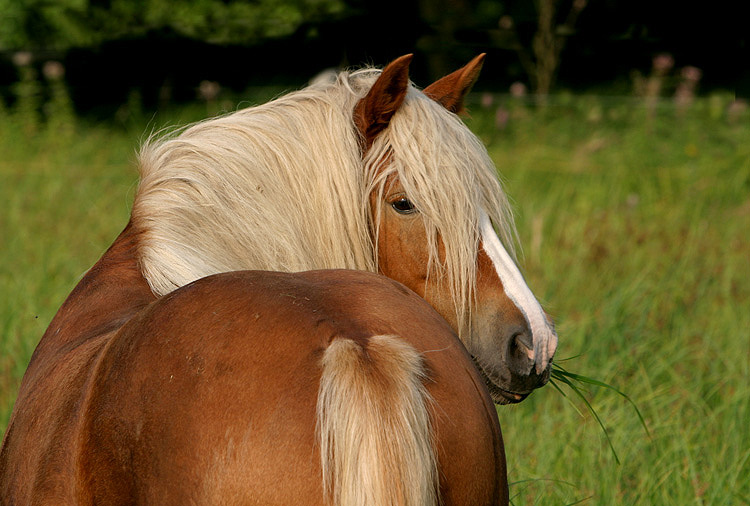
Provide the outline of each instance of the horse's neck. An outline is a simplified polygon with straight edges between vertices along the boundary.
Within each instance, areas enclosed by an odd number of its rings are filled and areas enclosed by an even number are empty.
[[[155,299],[139,268],[136,251],[138,235],[130,223],[101,258],[85,275],[68,297],[53,319],[34,353],[30,367],[39,361],[45,362],[61,351],[69,350],[92,339],[117,330],[139,311]]]

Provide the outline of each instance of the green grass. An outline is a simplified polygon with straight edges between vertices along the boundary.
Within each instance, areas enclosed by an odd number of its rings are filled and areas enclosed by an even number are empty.
[[[0,339],[0,423],[5,426],[18,385],[33,350],[55,312],[86,270],[96,261],[127,221],[136,175],[129,161],[134,157],[134,140],[105,128],[82,128],[74,137],[61,141],[53,134],[28,137],[13,129],[7,122],[0,136]]]
[[[650,110],[636,100],[562,96],[552,98],[544,109],[499,98],[510,117],[503,130],[495,127],[495,108],[473,107],[469,125],[483,138],[504,179],[515,208],[523,253],[521,263],[530,285],[557,323],[561,342],[556,359],[567,370],[614,386],[634,400],[643,415],[648,435],[631,404],[615,392],[592,385],[579,385],[606,429],[620,461],[619,465],[597,420],[564,384],[559,384],[567,397],[548,386],[519,405],[498,408],[505,439],[513,504],[669,505],[673,504],[750,505],[750,117],[731,124],[724,112],[729,98],[719,96],[700,100],[681,115],[667,101]],[[125,225],[137,177],[133,163],[135,149],[144,131],[200,117],[201,109],[182,110],[155,119],[132,113],[123,121],[97,125],[69,118],[67,128],[51,130],[45,123],[28,126],[11,112],[0,108],[0,431],[5,425],[21,378],[36,343],[64,298]]]
[[[599,425],[579,401],[580,416],[555,389],[545,388],[517,407],[498,409],[505,435],[513,504],[749,504],[750,492],[750,122],[730,126],[714,98],[703,100],[681,116],[666,102],[651,114],[637,101],[582,97],[550,104],[546,110],[534,111],[507,103],[512,115],[504,131],[493,131],[491,114],[474,111],[473,127],[483,136],[516,204],[518,225],[525,254],[523,263],[529,283],[557,321],[561,339],[557,358],[576,357],[562,364],[569,370],[612,384],[631,397],[643,413],[650,437],[627,401],[607,389],[587,388],[590,402],[605,425],[621,462],[618,466]]]

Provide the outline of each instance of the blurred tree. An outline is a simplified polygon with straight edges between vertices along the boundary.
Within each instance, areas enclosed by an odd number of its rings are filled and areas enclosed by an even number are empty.
[[[534,66],[527,70],[529,73],[537,93],[543,95],[549,94],[560,62],[560,54],[569,36],[574,33],[574,27],[580,13],[587,4],[587,0],[574,0],[562,22],[557,22],[559,0],[537,0],[535,4],[538,12],[538,27],[532,43],[532,49],[534,56]]]
[[[588,0],[457,0],[418,0],[419,14],[428,29],[420,39],[419,48],[427,54],[430,61],[430,70],[433,76],[443,75],[454,66],[456,62],[471,56],[454,54],[456,47],[475,47],[485,50],[491,47],[514,51],[518,56],[520,62],[535,92],[541,95],[547,95],[552,88],[560,62],[561,53],[569,37],[575,34],[575,26],[581,12],[586,6]]]
[[[453,48],[457,47],[461,31],[468,29],[476,29],[476,21],[473,15],[474,0],[417,0],[420,19],[425,23],[426,29],[418,43],[419,49],[427,55],[429,71],[433,79],[445,75],[453,70],[455,55],[451,54]]]
[[[533,90],[540,95],[546,95],[551,91],[560,62],[561,53],[569,37],[575,34],[575,26],[581,11],[587,6],[587,0],[534,0],[534,2],[522,2],[506,1],[506,13],[499,18],[498,25],[499,30],[495,32],[494,40],[498,46],[515,51],[530,80]],[[528,11],[531,4],[534,8],[534,28],[530,29],[532,14]]]
[[[252,44],[268,38],[280,38],[292,34],[303,24],[318,21],[342,14],[346,8],[346,0],[79,0],[0,0],[0,50],[33,49],[63,49],[98,45],[105,41],[126,37],[137,37],[150,31],[163,30],[171,31],[179,35],[215,44]]]

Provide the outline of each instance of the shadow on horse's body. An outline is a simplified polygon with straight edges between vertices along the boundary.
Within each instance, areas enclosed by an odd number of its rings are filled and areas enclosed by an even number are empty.
[[[140,156],[141,179],[129,225],[67,298],[35,350],[21,385],[0,453],[0,504],[179,504],[186,503],[334,504],[506,504],[508,495],[502,439],[491,399],[498,403],[519,402],[547,381],[557,342],[555,331],[501,242],[514,236],[506,201],[487,151],[456,115],[481,66],[482,57],[420,91],[409,83],[407,55],[383,69],[347,73],[260,106],[192,126],[179,135],[144,147]],[[373,273],[318,269],[354,269]],[[307,272],[290,274],[257,271]]]

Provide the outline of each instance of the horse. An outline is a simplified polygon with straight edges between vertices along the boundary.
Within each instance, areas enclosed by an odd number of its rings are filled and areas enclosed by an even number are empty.
[[[519,402],[547,381],[557,341],[554,328],[513,261],[514,230],[508,203],[486,150],[457,116],[482,66],[484,55],[420,91],[408,80],[409,54],[380,69],[347,70],[268,103],[195,124],[169,137],[148,140],[138,156],[141,176],[129,223],[100,260],[87,272],[54,317],[31,358],[0,449],[0,500],[4,504],[55,504],[213,502],[383,504],[481,504],[508,503],[501,435],[492,403]],[[364,412],[381,430],[393,421],[395,437],[366,438],[360,424]],[[365,448],[385,463],[379,472]],[[398,469],[417,469],[418,477],[399,475]],[[328,297],[328,285],[340,290],[341,298]],[[289,294],[294,311],[278,302]],[[212,379],[204,387],[193,376]],[[267,352],[278,345],[284,353]]]

